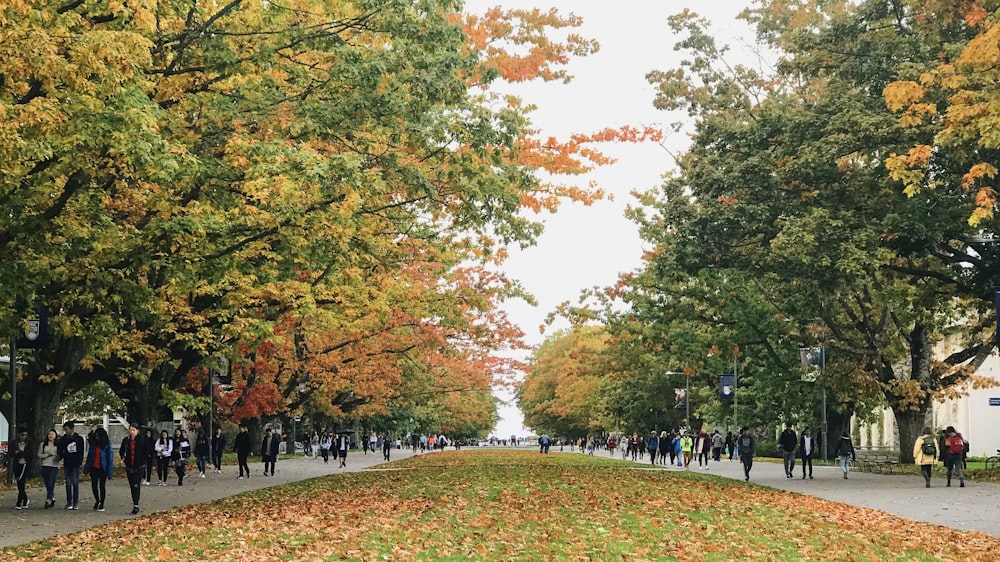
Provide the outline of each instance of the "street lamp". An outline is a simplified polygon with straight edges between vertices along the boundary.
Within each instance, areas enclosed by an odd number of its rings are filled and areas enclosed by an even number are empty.
[[[689,427],[691,423],[690,416],[690,376],[683,372],[673,371],[668,371],[663,374],[670,375],[685,375],[685,398],[686,416],[685,420]]]

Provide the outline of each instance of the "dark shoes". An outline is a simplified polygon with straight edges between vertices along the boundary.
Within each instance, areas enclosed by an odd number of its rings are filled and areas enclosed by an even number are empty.
[[[135,504],[131,512],[132,515],[135,515],[139,513],[139,506]]]

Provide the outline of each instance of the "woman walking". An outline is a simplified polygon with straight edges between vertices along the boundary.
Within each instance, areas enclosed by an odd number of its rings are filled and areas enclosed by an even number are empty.
[[[838,454],[844,479],[848,479],[849,461],[856,461],[856,456],[854,447],[849,434],[845,431],[842,435],[841,439],[838,445]]]
[[[196,437],[194,448],[194,452],[196,459],[197,466],[201,478],[205,478],[209,453],[209,443],[204,431],[205,430],[200,429]]]
[[[154,445],[157,461],[156,465],[158,480],[158,485],[162,486],[166,486],[168,470],[173,451],[173,441],[170,439],[166,430],[162,430],[159,438]]]
[[[146,457],[143,470],[143,485],[150,485],[152,473],[157,464],[157,453],[154,447],[155,440],[155,432],[150,427],[144,430],[144,453]]]
[[[213,437],[211,443],[213,464],[215,468],[215,472],[221,474],[222,459],[226,443],[221,427],[216,429],[215,435]]]
[[[95,499],[94,510],[105,512],[106,486],[107,481],[113,478],[114,457],[108,434],[103,427],[98,427],[93,433],[90,439],[86,461],[83,468],[83,472],[90,475],[92,492]]]
[[[188,465],[191,454],[191,445],[185,430],[176,429],[174,437],[172,459],[174,460],[175,472],[178,477],[178,486],[182,486],[184,477],[186,473],[186,466]]]
[[[13,470],[13,474],[17,484],[18,492],[17,504],[15,508],[19,510],[28,507],[29,501],[26,492],[26,481],[30,472],[31,463],[33,459],[33,448],[29,438],[27,429],[22,428],[18,434],[16,442],[10,447],[11,459],[10,469]]]
[[[37,455],[41,464],[41,473],[46,489],[46,500],[44,505],[44,509],[50,509],[55,505],[54,490],[59,468],[59,460],[57,454],[57,433],[55,429],[50,429],[47,433],[46,439],[39,445]]]
[[[913,454],[916,465],[920,467],[925,480],[925,487],[929,488],[931,479],[931,469],[936,462],[940,455],[937,441],[931,432],[930,427],[924,426],[922,433],[916,440],[913,447]]]

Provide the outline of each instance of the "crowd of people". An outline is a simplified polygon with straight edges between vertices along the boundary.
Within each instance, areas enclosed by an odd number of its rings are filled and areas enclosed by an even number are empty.
[[[96,428],[85,437],[77,433],[73,421],[62,425],[63,435],[59,437],[55,429],[49,430],[44,441],[35,446],[24,429],[20,430],[14,443],[9,447],[10,465],[18,490],[16,509],[28,509],[30,504],[26,485],[33,464],[38,461],[45,490],[44,510],[56,506],[56,481],[61,467],[65,478],[65,510],[79,510],[81,474],[90,479],[95,511],[105,511],[107,482],[114,478],[116,465],[124,470],[130,487],[133,514],[139,514],[142,486],[151,486],[154,472],[157,486],[167,486],[175,477],[177,486],[183,486],[193,457],[199,478],[205,478],[209,471],[222,475],[223,456],[227,448],[227,439],[219,427],[211,437],[199,429],[192,443],[186,429],[176,428],[171,436],[167,429],[156,433],[154,429],[131,425],[120,445],[112,444],[107,431],[102,427]],[[346,467],[348,452],[353,446],[352,432],[315,431],[307,443],[304,455],[329,463],[330,456],[339,461],[339,467]],[[271,428],[266,428],[259,449],[264,476],[274,476],[284,436]],[[236,454],[238,469],[237,479],[252,478],[249,463],[254,447],[248,427],[241,424],[230,449]],[[360,443],[365,454],[381,449],[384,460],[389,461],[392,448],[400,448],[402,443],[387,433],[380,435],[372,433],[370,440]],[[444,447],[449,441],[442,436],[415,436],[417,447],[423,451]]]

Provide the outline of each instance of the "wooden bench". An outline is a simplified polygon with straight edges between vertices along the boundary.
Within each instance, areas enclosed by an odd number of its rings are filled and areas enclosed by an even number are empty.
[[[894,468],[899,467],[899,452],[894,450],[880,449],[859,449],[855,450],[856,458],[856,465],[858,470],[862,471],[892,474]]]

